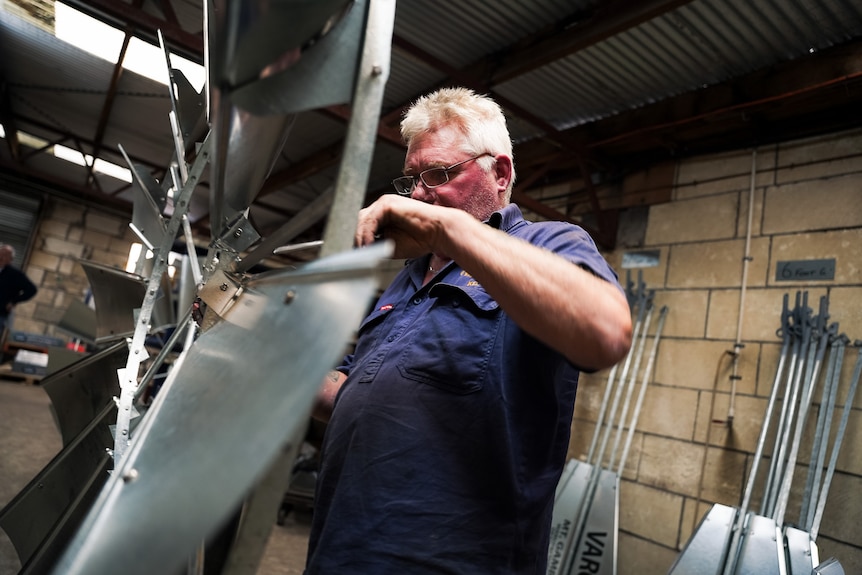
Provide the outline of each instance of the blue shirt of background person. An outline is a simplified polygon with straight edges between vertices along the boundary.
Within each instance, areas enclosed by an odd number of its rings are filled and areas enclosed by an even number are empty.
[[[0,335],[5,328],[9,316],[16,305],[32,298],[37,292],[37,288],[23,272],[11,265],[16,253],[11,245],[0,245]]]

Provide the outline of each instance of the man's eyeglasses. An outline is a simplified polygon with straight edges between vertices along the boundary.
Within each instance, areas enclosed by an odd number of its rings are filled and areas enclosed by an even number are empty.
[[[461,161],[447,167],[438,167],[425,170],[414,176],[403,176],[393,179],[392,183],[399,195],[411,195],[419,181],[428,189],[434,188],[445,184],[450,181],[449,171],[464,164],[475,160],[485,156],[493,156],[493,154],[487,152]]]

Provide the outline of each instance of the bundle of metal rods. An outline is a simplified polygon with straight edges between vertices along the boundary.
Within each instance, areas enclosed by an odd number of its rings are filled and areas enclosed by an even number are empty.
[[[746,532],[745,525],[757,475],[780,396],[780,411],[777,417],[773,448],[760,504],[759,515],[774,520],[776,526],[808,532],[811,542],[816,540],[831,482],[862,369],[862,342],[856,341],[857,357],[844,402],[843,412],[830,446],[830,437],[846,348],[850,342],[847,336],[839,333],[838,323],[829,323],[828,296],[821,296],[817,315],[808,305],[808,292],[797,292],[794,309],[789,308],[789,294],[784,294],[781,326],[777,333],[783,339],[772,388],[733,537],[725,573],[734,573],[740,550]],[[804,435],[812,432],[807,422],[825,363],[826,368],[821,387],[819,409],[813,432],[812,449],[797,522],[787,521],[788,505],[800,450]],[[828,451],[829,460],[824,470]]]
[[[669,310],[667,306],[661,307],[653,335],[648,334],[655,311],[652,289],[648,291],[639,273],[637,287],[628,277],[626,293],[634,319],[633,340],[628,356],[610,371],[586,461],[570,460],[558,484],[554,509],[547,575],[560,575],[585,571],[599,575],[616,573],[616,554],[619,478],[623,472],[655,362],[664,324]],[[638,394],[634,394],[639,374],[641,378]],[[647,339],[653,339],[650,351],[646,351]],[[641,373],[641,363],[646,356],[646,364]]]

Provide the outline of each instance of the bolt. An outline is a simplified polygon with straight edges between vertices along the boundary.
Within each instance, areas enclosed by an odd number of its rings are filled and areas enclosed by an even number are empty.
[[[379,65],[374,65],[372,68],[371,72],[372,76],[377,76],[381,75],[383,71],[381,66]]]
[[[222,283],[220,287],[221,291],[227,291],[228,287],[229,286],[225,283]]]
[[[234,233],[234,237],[238,238],[242,235],[243,231],[242,228],[237,228],[237,229]]]
[[[296,298],[296,292],[293,290],[288,290],[285,295],[284,302],[287,306],[288,305]]]
[[[136,469],[132,468],[125,472],[123,476],[123,481],[126,483],[130,483],[138,479],[139,474]]]

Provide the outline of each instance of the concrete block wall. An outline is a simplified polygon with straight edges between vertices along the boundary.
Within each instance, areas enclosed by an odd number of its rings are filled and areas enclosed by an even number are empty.
[[[816,309],[820,295],[828,295],[830,317],[851,340],[862,339],[862,132],[856,131],[833,136],[779,144],[750,150],[684,160],[676,165],[670,201],[651,206],[641,245],[621,247],[605,256],[625,280],[622,258],[625,251],[658,250],[660,265],[642,270],[647,288],[656,290],[655,303],[670,309],[632,446],[621,478],[619,518],[619,574],[665,574],[713,503],[739,507],[776,371],[781,340],[777,337],[783,294],[789,293],[792,307],[797,289],[809,292],[809,306]],[[849,573],[862,573],[862,394],[857,392],[817,542],[821,560],[835,556]],[[609,370],[582,377],[569,456],[586,459]],[[732,427],[726,424],[731,396],[731,357],[738,321],[753,161],[755,168],[750,254],[738,366]],[[835,258],[835,278],[827,281],[776,281],[778,261]],[[796,521],[810,451],[810,439],[800,452],[787,519]],[[849,348],[845,356],[834,429],[844,403],[857,351]],[[758,505],[767,464],[762,466],[753,504]],[[622,190],[632,194],[632,182],[649,180],[635,175]],[[809,416],[809,426],[817,417],[816,405]]]
[[[70,335],[57,328],[57,324],[73,299],[84,300],[89,283],[79,260],[87,260],[124,269],[131,245],[136,239],[128,226],[130,216],[123,217],[53,197],[48,197],[29,258],[23,269],[40,290],[33,299],[16,307],[11,330],[59,337],[67,341],[71,339]]]

